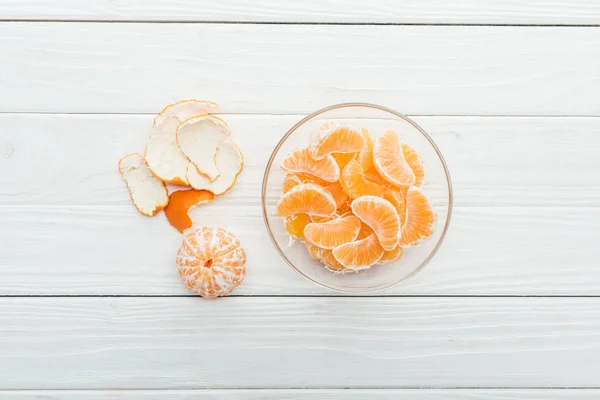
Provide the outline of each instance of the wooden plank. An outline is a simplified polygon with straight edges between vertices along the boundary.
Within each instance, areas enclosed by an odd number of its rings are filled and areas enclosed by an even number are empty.
[[[330,390],[308,389],[249,389],[245,390],[128,390],[124,391],[112,390],[74,390],[60,391],[36,390],[0,391],[0,399],[37,400],[110,400],[122,399],[133,400],[155,400],[159,399],[180,400],[272,400],[285,398],[287,400],[320,400],[324,399],[337,400],[445,400],[449,398],[456,400],[597,400],[600,395],[600,390],[596,389],[346,389]]]
[[[600,367],[600,303],[597,299],[537,298],[517,299],[413,298],[345,299],[327,298],[235,298],[207,301],[196,298],[153,299],[149,298],[5,298],[0,301],[0,389],[103,389],[278,388],[301,387],[327,388],[480,387],[588,387],[596,385]]]
[[[479,206],[596,206],[600,204],[600,160],[597,150],[600,146],[600,118],[511,118],[469,117],[415,117],[416,121],[433,136],[445,157],[452,175],[456,205]],[[0,205],[131,206],[131,201],[116,167],[118,160],[124,155],[133,151],[143,152],[152,122],[152,116],[110,115],[0,115],[1,148],[0,169],[11,173],[0,175]],[[234,209],[245,206],[254,215],[259,216],[260,193],[265,166],[276,143],[303,116],[223,115],[232,128],[234,139],[245,154],[245,169],[235,188],[220,201]],[[373,126],[387,127],[384,120]]]
[[[328,23],[332,22],[355,23],[429,23],[482,24],[600,24],[600,6],[590,0],[572,0],[568,2],[557,0],[518,0],[509,2],[497,0],[459,0],[451,3],[439,0],[425,0],[417,2],[406,0],[390,0],[330,2],[307,0],[300,3],[292,0],[277,1],[261,0],[250,3],[240,0],[227,0],[206,3],[189,0],[181,0],[165,2],[157,0],[131,0],[125,3],[106,0],[96,0],[83,2],[74,0],[62,0],[50,3],[38,0],[0,0],[0,18],[7,20],[21,19],[32,20],[42,20],[145,21],[221,21],[248,22],[309,22]]]
[[[600,40],[600,28],[565,28],[457,26],[335,26],[155,23],[142,24],[54,23],[5,23],[0,26],[0,69],[1,83],[0,112],[137,113],[155,113],[173,99],[202,96],[219,102],[226,113],[309,113],[323,106],[350,101],[361,101],[382,104],[408,114],[435,115],[600,115],[600,104],[596,101],[600,88],[597,72],[600,66],[600,52],[595,51]]]

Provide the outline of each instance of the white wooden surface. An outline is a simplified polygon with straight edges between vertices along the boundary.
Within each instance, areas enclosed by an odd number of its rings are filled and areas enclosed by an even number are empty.
[[[600,398],[600,247],[597,243],[600,229],[600,4],[591,0],[438,1],[270,1],[76,1],[0,0],[0,399],[333,399],[584,400]],[[279,259],[268,240],[260,214],[259,187],[266,161],[277,140],[302,116],[322,106],[345,101],[375,102],[410,115],[430,133],[447,159],[454,183],[455,213],[447,240],[431,264],[414,279],[388,292],[368,297],[341,297],[306,282]],[[218,224],[238,234],[249,253],[248,278],[233,298],[206,301],[190,296],[179,283],[173,260],[180,238],[161,215],[151,220],[134,211],[115,166],[124,153],[142,149],[154,114],[167,103],[189,96],[219,101],[246,158],[246,168],[234,190],[221,200],[193,212],[196,221]]]

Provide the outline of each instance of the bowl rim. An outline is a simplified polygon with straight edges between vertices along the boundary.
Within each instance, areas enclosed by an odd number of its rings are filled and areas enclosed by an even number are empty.
[[[352,294],[356,295],[379,292],[390,289],[400,284],[409,280],[422,270],[433,258],[436,254],[444,241],[450,224],[453,210],[453,188],[448,166],[440,150],[428,133],[412,120],[406,116],[396,111],[386,107],[370,103],[354,102],[340,103],[322,108],[308,115],[293,125],[279,141],[273,150],[266,165],[263,176],[261,195],[261,204],[263,219],[269,236],[276,250],[286,263],[295,271],[310,281],[319,286],[343,294]],[[425,260],[413,271],[405,277],[388,285],[382,286],[374,289],[348,290],[330,286],[312,278],[296,267],[287,257],[278,244],[271,229],[267,213],[266,199],[267,185],[267,180],[275,159],[279,151],[287,139],[303,124],[317,116],[333,110],[351,107],[361,107],[374,109],[390,113],[406,121],[419,131],[430,144],[436,153],[443,166],[448,189],[448,208],[447,217],[440,237],[435,246]]]

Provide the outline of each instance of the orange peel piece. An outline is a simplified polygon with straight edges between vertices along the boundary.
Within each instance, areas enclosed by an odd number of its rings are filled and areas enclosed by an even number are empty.
[[[201,190],[207,190],[211,192],[216,196],[223,195],[233,187],[240,173],[242,172],[244,165],[243,155],[237,146],[231,141],[227,139],[222,141],[218,148],[215,156],[215,160],[219,173],[218,177],[212,182],[209,177],[203,174],[193,165],[189,164],[186,176],[189,183],[194,189]]]
[[[161,124],[153,128],[153,133],[149,138],[146,147],[144,155],[150,169],[158,178],[167,183],[178,185],[187,185],[188,183],[186,176],[187,168],[190,163],[186,156],[182,153],[177,144],[176,137],[176,131],[180,121],[174,117],[170,117],[163,120]]]
[[[191,99],[187,100],[183,100],[166,106],[158,115],[154,120],[153,126],[157,127],[163,124],[165,120],[172,117],[176,118],[181,122],[192,117],[206,114],[213,113],[219,110],[219,105],[211,101]]]
[[[204,226],[186,233],[176,258],[176,262],[179,267],[179,274],[187,288],[193,292],[205,298],[213,298],[221,296],[227,296],[242,283],[246,273],[246,254],[239,241],[234,235],[220,228],[215,228],[208,226]]]
[[[284,171],[292,173],[306,173],[331,183],[336,182],[340,176],[340,170],[334,158],[329,155],[317,161],[312,158],[308,149],[306,148],[301,148],[293,151],[286,156],[282,162],[281,167]]]
[[[172,226],[182,233],[193,225],[193,222],[189,215],[189,210],[193,207],[214,200],[214,194],[208,191],[190,189],[172,192],[169,197],[169,203],[164,210],[167,219]]]
[[[335,213],[336,209],[336,205],[335,200],[329,192],[323,188],[314,184],[303,184],[294,187],[282,196],[277,206],[277,215],[284,217],[300,213],[308,214],[310,216],[314,216],[327,217]]]
[[[207,176],[211,182],[218,178],[219,172],[216,162],[217,151],[221,143],[232,134],[226,122],[220,118],[213,115],[203,115],[190,118],[184,121],[178,126],[176,134],[178,146],[190,161],[191,163],[195,165],[199,172]]]
[[[169,198],[165,183],[158,178],[153,174],[144,158],[138,153],[133,153],[127,155],[119,160],[119,171],[126,183],[132,200],[139,212],[147,216],[153,216],[168,205]]]

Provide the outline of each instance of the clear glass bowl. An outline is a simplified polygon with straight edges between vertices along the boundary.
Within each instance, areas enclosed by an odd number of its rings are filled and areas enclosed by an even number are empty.
[[[431,260],[439,248],[445,236],[450,222],[452,210],[452,187],[448,169],[441,153],[429,135],[414,122],[397,112],[377,105],[358,103],[347,103],[331,106],[317,111],[298,122],[285,134],[275,148],[268,162],[263,180],[262,193],[263,214],[268,232],[278,252],[292,268],[314,283],[336,291],[355,294],[372,292],[387,289],[415,275]],[[395,130],[404,141],[415,148],[423,159],[426,172],[424,191],[432,203],[437,214],[437,224],[434,234],[419,246],[405,249],[403,257],[397,263],[386,265],[376,265],[367,270],[363,270],[356,273],[336,274],[328,270],[318,261],[311,258],[303,242],[291,240],[284,228],[283,218],[276,215],[276,206],[282,195],[282,183],[286,173],[280,169],[280,165],[285,156],[296,148],[307,146],[310,142],[312,135],[323,123],[333,121],[359,128],[366,127],[374,139],[379,136],[387,129]]]

